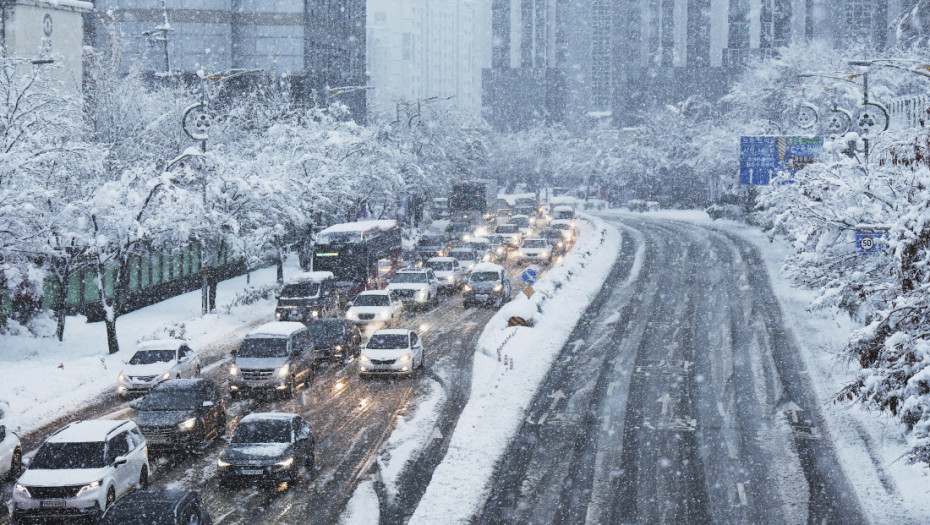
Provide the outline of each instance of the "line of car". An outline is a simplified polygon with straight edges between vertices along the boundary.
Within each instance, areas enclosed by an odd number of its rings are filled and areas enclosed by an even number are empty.
[[[184,523],[210,523],[210,518],[197,494],[189,491],[146,492],[150,475],[149,450],[198,453],[219,438],[227,442],[216,463],[221,481],[251,480],[297,482],[313,475],[315,439],[310,423],[299,415],[286,413],[252,413],[241,419],[227,438],[227,408],[223,393],[213,380],[199,377],[203,367],[198,351],[187,341],[174,338],[143,342],[118,376],[117,394],[122,398],[144,394],[129,405],[133,410],[130,420],[90,420],[71,423],[48,437],[30,461],[24,461],[18,438],[0,422],[0,476],[18,477],[13,490],[12,519],[17,524],[36,518],[100,518],[100,523],[124,523],[141,508],[149,508],[152,524],[172,516]],[[407,309],[436,306],[440,293],[463,293],[465,308],[482,305],[500,306],[512,297],[511,281],[501,263],[513,252],[516,261],[549,263],[574,240],[574,228],[569,219],[565,228],[553,228],[561,237],[560,243],[552,232],[521,240],[531,223],[518,220],[499,225],[495,234],[475,238],[474,232],[463,234],[462,241],[439,248],[420,266],[398,270],[385,289],[360,292],[340,317],[338,298],[330,285],[332,276],[321,273],[305,275],[283,287],[276,313],[278,319],[298,318],[302,321],[281,320],[267,323],[249,333],[233,353],[227,381],[231,399],[259,391],[292,398],[300,386],[310,386],[319,360],[335,360],[347,365],[357,360],[358,375],[411,375],[424,368],[427,354],[417,331],[397,327]],[[363,345],[361,329],[370,325],[378,328]],[[131,498],[121,498],[138,489],[142,491]]]

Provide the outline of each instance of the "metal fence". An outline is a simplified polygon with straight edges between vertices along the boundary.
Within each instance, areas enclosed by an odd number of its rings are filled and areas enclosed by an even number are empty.
[[[895,100],[887,104],[890,119],[889,128],[894,129],[902,129],[920,127],[920,120],[926,120],[928,116],[927,110],[930,108],[930,96],[914,96]]]

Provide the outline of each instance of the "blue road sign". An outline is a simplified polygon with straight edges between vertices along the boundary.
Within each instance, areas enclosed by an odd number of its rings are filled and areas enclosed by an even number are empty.
[[[864,233],[862,234],[857,234],[857,238],[856,241],[858,252],[863,253],[876,253],[884,251],[881,241],[883,234],[873,233]]]
[[[531,285],[535,283],[537,279],[537,272],[529,267],[523,272],[521,276],[524,282]]]
[[[787,172],[794,174],[808,164],[816,162],[823,149],[823,137],[792,137],[759,136],[755,137],[740,137],[740,185],[768,185],[771,179],[781,172]]]

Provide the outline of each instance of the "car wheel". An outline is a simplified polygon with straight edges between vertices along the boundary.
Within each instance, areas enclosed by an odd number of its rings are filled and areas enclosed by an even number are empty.
[[[286,394],[288,399],[293,399],[296,394],[296,379],[292,376],[290,379],[287,390],[286,389],[287,394]]]
[[[148,488],[149,482],[148,470],[146,466],[143,466],[140,475],[138,483],[137,488],[141,490],[145,490]]]
[[[201,373],[201,367],[202,366],[198,365],[195,370],[194,378],[195,377],[199,377]]]
[[[229,395],[231,400],[234,401],[238,401],[240,398],[240,392],[236,390],[231,390]]]
[[[106,499],[104,505],[104,510],[108,509],[116,500],[116,496],[114,488],[111,486],[107,492]]]
[[[227,418],[225,412],[220,418],[217,425],[216,434],[216,439],[220,438],[226,434],[227,422]]]
[[[305,461],[305,468],[309,479],[313,479],[315,471],[315,457],[313,453],[310,453]]]
[[[11,466],[9,474],[9,478],[15,480],[21,474],[22,468],[22,455],[21,450],[17,448],[14,452],[12,458],[11,462]]]

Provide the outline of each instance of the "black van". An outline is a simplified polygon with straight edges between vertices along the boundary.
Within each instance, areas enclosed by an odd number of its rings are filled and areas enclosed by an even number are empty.
[[[339,296],[336,290],[334,275],[330,272],[312,272],[302,274],[285,284],[277,296],[278,301],[275,312],[276,321],[297,321],[304,322],[314,319],[335,316],[339,311]]]

